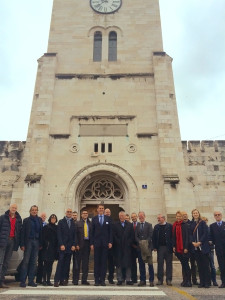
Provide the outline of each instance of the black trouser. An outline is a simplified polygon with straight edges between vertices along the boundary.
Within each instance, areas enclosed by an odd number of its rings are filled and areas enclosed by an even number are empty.
[[[55,282],[61,282],[67,279],[68,279],[68,269],[70,268],[71,254],[72,253],[67,253],[64,251],[60,251],[59,253],[59,257],[58,262],[54,279]]]
[[[189,264],[189,255],[187,254],[176,253],[177,258],[178,258],[181,263],[182,267],[183,283],[191,283],[191,270]]]
[[[110,281],[114,279],[114,270],[115,268],[114,263],[113,250],[112,248],[108,250],[108,280]]]
[[[51,278],[52,270],[52,268],[54,261],[48,261],[44,260],[43,273],[43,281],[45,281],[49,282]]]
[[[209,254],[203,254],[201,250],[200,252],[200,249],[196,249],[198,250],[195,250],[195,256],[198,268],[200,280],[200,285],[205,286],[207,285],[208,287],[211,283],[211,280],[209,262]]]
[[[96,247],[95,245],[94,250],[94,272],[95,282],[97,283],[106,281],[105,280],[105,279],[107,268],[108,246],[103,247],[105,246]]]
[[[78,263],[79,251],[75,250],[77,251],[74,251],[72,255],[74,256],[72,256],[73,262],[73,284],[74,282],[79,280],[79,270]],[[69,277],[69,271],[68,273],[68,279]]]
[[[42,250],[39,250],[38,257],[38,262],[37,271],[36,278],[36,282],[41,283],[42,281],[43,274],[43,270],[44,262],[42,258]]]
[[[77,258],[76,256],[77,262],[77,267],[76,265],[76,261],[73,265],[73,282],[78,282],[80,273],[80,265],[82,261],[82,282],[88,281],[87,280],[89,268],[89,264],[90,246],[90,241],[88,240],[84,240],[84,245],[77,253]]]
[[[132,246],[131,251],[131,279],[133,282],[137,282],[137,260],[136,262],[138,255],[137,248],[133,248]]]
[[[197,280],[196,273],[196,262],[195,255],[194,253],[190,253],[190,257],[191,271],[192,283],[195,284],[196,284]]]
[[[219,264],[220,274],[221,280],[224,285],[225,283],[225,249],[223,250],[221,250],[216,252],[217,256],[218,264]]]
[[[12,256],[14,244],[14,239],[11,239],[9,238],[5,247],[0,247],[0,282],[2,283],[3,281],[8,268],[8,265]]]
[[[157,251],[157,259],[158,267],[157,276],[158,280],[163,282],[164,272],[164,259],[166,262],[166,281],[172,281],[172,263],[173,253],[169,252],[167,248],[167,246],[159,246],[158,250]]]

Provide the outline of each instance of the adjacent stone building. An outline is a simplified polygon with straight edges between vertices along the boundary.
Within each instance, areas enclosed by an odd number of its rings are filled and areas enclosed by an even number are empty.
[[[225,141],[181,142],[172,70],[172,59],[163,50],[158,0],[112,0],[101,3],[100,0],[83,1],[73,0],[54,0],[48,46],[48,50],[39,60],[30,121],[26,142],[0,142],[0,185],[1,213],[11,201],[18,203],[20,211],[24,217],[32,204],[36,204],[49,215],[53,212],[62,217],[66,206],[78,211],[83,207],[87,207],[90,217],[94,215],[96,204],[102,201],[113,210],[114,217],[121,208],[129,212],[144,210],[152,224],[156,221],[155,216],[160,212],[172,219],[177,209],[184,209],[188,211],[196,207],[206,216],[211,218],[213,209],[223,209],[225,197]]]

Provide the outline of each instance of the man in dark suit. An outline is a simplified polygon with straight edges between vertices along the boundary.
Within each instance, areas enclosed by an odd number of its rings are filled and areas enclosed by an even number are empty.
[[[90,245],[91,236],[92,228],[91,229],[92,224],[88,218],[88,211],[85,209],[83,209],[81,215],[81,220],[76,222],[76,227],[77,241],[78,245],[76,248],[77,254],[77,272],[73,273],[73,283],[74,285],[78,285],[80,270],[80,265],[82,261],[82,282],[81,280],[82,285],[88,285],[90,284],[87,280],[89,268]]]
[[[106,275],[107,265],[108,249],[112,249],[112,226],[111,221],[109,217],[104,215],[104,205],[100,203],[97,207],[98,216],[93,217],[92,222],[91,249],[94,249],[94,268],[95,286],[105,286],[105,277]]]
[[[137,283],[137,267],[138,249],[137,242],[134,240],[132,247],[131,254],[131,279],[133,283]],[[137,220],[137,215],[134,211],[131,215],[131,216],[132,223],[134,234],[138,223]]]
[[[124,211],[120,211],[122,212],[119,212],[119,221],[113,225],[113,239],[115,243],[115,263],[117,270],[117,281],[118,279],[117,285],[122,285],[123,279],[123,269],[125,270],[125,274],[126,284],[129,285],[133,285],[133,282],[131,280],[131,255],[132,245],[134,241],[134,232],[133,227],[131,223],[125,220],[126,215]]]
[[[145,262],[149,263],[148,264],[149,274],[149,280],[150,286],[154,286],[154,272],[152,260],[152,249],[153,251],[152,242],[152,237],[153,231],[152,224],[145,221],[145,214],[142,210],[138,215],[139,219],[139,223],[137,225],[135,232],[135,239],[137,243],[138,247],[138,257],[140,276],[140,282],[137,286],[145,286],[146,284],[146,275]],[[148,255],[145,259],[143,256],[143,252],[147,252],[148,250]],[[147,242],[147,248],[146,250],[146,245],[143,244],[144,241]]]
[[[60,284],[61,285],[67,285],[66,279],[68,270],[70,264],[72,252],[75,251],[75,247],[77,246],[76,235],[76,231],[74,222],[72,220],[72,209],[68,208],[66,211],[66,214],[64,218],[59,221],[57,229],[57,234],[59,250],[59,255],[58,262],[54,279],[54,285],[55,287],[59,287],[59,282]]]
[[[72,255],[73,267],[73,284],[76,285],[79,283],[77,282],[76,281],[75,283],[74,278],[77,278],[77,274],[79,273],[78,266],[78,261],[79,251],[75,251],[77,250],[73,251]],[[76,228],[76,224],[78,220],[78,215],[77,211],[73,211],[72,216],[72,220],[74,223]],[[67,271],[67,273],[66,280],[64,280],[68,283],[70,271],[70,264],[69,267]]]
[[[220,288],[225,288],[225,223],[222,219],[222,214],[219,210],[214,212],[214,217],[216,221],[216,222],[210,225],[210,241],[215,245],[215,249],[219,266],[221,279],[222,283],[219,287]]]

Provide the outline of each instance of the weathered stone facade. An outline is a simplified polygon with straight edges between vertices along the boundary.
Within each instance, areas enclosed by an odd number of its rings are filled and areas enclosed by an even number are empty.
[[[225,141],[222,140],[218,141],[182,141],[185,163],[188,175],[187,179],[192,187],[194,195],[196,206],[202,213],[202,215],[206,216],[209,220],[213,220],[212,211],[217,210],[224,211],[225,203]]]
[[[0,214],[2,214],[8,207],[11,202],[13,192],[15,191],[15,186],[20,179],[20,173],[19,169],[21,165],[24,151],[25,142],[14,141],[10,142],[5,141],[1,141],[0,144],[0,205]],[[21,197],[19,202],[21,205]]]
[[[189,183],[189,188],[193,190],[195,202],[195,206],[202,212],[202,214],[212,220],[212,211],[216,209],[223,211],[225,203],[225,141],[219,140],[221,141],[182,141],[182,145],[187,175],[186,179]],[[33,189],[35,185],[38,185],[40,178],[34,177],[32,183],[32,178],[21,178],[20,169],[24,154],[25,142],[17,142],[0,142],[0,166],[1,170],[0,177],[0,198],[1,202],[0,213],[1,214],[6,210],[11,201],[13,191],[15,194],[15,186],[18,190],[18,183],[26,184],[29,188]],[[67,205],[73,205],[72,200],[75,196],[73,194],[81,180],[79,177],[84,170],[80,170],[80,172],[71,182],[66,197],[68,200]],[[99,163],[92,167],[91,173],[102,167]],[[118,174],[119,170],[114,170],[113,166],[108,167],[105,163],[104,167]],[[178,184],[174,185],[169,183],[167,188],[175,189],[175,193]],[[125,181],[129,181],[129,175],[124,171]],[[23,200],[19,198],[14,200],[21,205]],[[186,205],[188,212],[193,208]],[[134,193],[133,197],[135,198],[136,194]],[[74,151],[73,148],[69,150]]]
[[[191,143],[193,151],[189,153],[181,142],[172,71],[172,60],[163,50],[158,0],[124,0],[119,10],[112,14],[99,14],[92,10],[88,1],[74,1],[54,0],[49,38],[48,51],[38,61],[38,69],[26,146],[20,157],[21,165],[16,174],[20,176],[9,189],[8,199],[18,203],[22,215],[26,215],[30,206],[35,203],[49,214],[53,212],[62,217],[65,208],[69,206],[78,211],[85,206],[90,209],[103,199],[106,204],[126,210],[129,214],[133,211],[144,210],[149,220],[154,224],[156,214],[160,212],[167,214],[170,219],[178,208],[190,211],[193,207],[204,208],[204,214],[208,216],[214,208],[222,208],[222,200],[208,197],[224,192],[223,142],[218,142],[218,152],[206,155],[208,147],[205,143],[205,152],[196,149],[195,143]],[[188,165],[189,161],[202,161],[200,155],[216,157],[221,152],[219,170],[207,161],[204,171],[202,165]],[[93,61],[93,48],[96,32],[100,32],[102,37],[102,61]],[[117,59],[110,62],[108,57],[110,31],[117,34]],[[13,164],[9,157],[3,159],[4,164]],[[8,174],[2,171],[1,178]],[[212,184],[214,178],[219,184]]]

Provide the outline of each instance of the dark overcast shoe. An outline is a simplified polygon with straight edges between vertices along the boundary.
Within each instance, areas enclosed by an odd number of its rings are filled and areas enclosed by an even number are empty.
[[[144,281],[140,281],[138,285],[139,287],[142,286],[146,286],[146,282]]]
[[[151,282],[149,283],[150,287],[154,287],[154,282]]]
[[[37,287],[37,284],[35,282],[31,282],[27,284],[29,285],[27,286],[33,287]]]
[[[25,288],[26,288],[26,283],[22,282],[20,283],[20,287]]]

